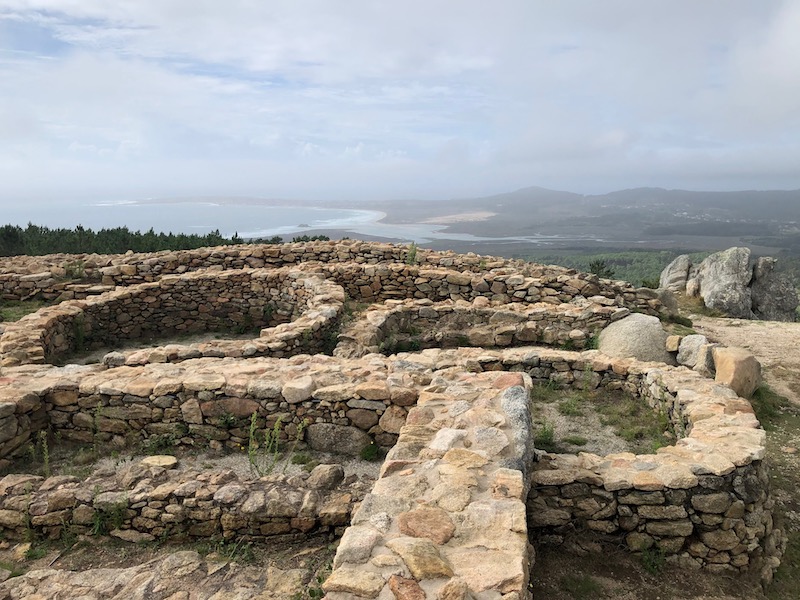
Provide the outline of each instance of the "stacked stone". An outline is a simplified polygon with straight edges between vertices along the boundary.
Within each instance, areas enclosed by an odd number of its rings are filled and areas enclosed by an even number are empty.
[[[332,574],[322,586],[328,600],[342,600],[352,598],[500,598],[511,600],[526,598],[531,556],[528,543],[524,501],[527,491],[526,471],[531,458],[528,400],[530,380],[519,374],[483,374],[467,376],[443,372],[421,393],[416,407],[411,410],[396,446],[390,451],[378,481],[357,510],[337,550]]]
[[[373,305],[363,318],[354,322],[340,334],[340,342],[335,351],[336,356],[355,357],[374,352],[393,352],[399,347],[415,345],[416,349],[465,346],[498,347],[528,345],[534,342],[583,349],[592,337],[610,322],[628,314],[628,309],[588,303],[581,305],[540,303],[529,305],[515,303],[492,305],[484,298],[477,298],[471,303],[461,300],[435,303],[430,300],[387,300],[381,305]]]
[[[340,287],[317,276],[286,269],[272,270],[241,269],[236,271],[216,272],[198,271],[185,275],[164,277],[160,281],[119,289],[81,301],[68,301],[41,310],[7,326],[0,337],[0,366],[39,363],[58,358],[79,347],[86,348],[118,343],[122,340],[219,330],[234,330],[238,327],[271,327],[262,332],[262,341],[251,343],[250,348],[229,347],[233,356],[254,355],[281,355],[318,350],[326,341],[326,335],[334,325],[344,301],[344,293]],[[212,346],[207,350],[209,355],[220,356],[228,355]],[[202,354],[178,350],[175,358]],[[280,324],[294,319],[294,323]]]
[[[661,305],[654,292],[645,288],[635,289],[625,282],[613,282],[598,279],[595,275],[568,272],[532,277],[524,274],[528,269],[511,270],[507,268],[478,272],[467,270],[459,271],[452,268],[427,268],[422,266],[384,263],[373,265],[351,263],[346,265],[325,264],[320,267],[328,276],[342,286],[351,298],[372,302],[384,300],[414,298],[441,301],[447,299],[473,301],[478,298],[488,298],[492,303],[505,304],[518,302],[528,304],[541,302],[555,304],[589,301],[608,306],[625,307],[656,315]]]
[[[27,539],[32,535],[48,539],[58,539],[66,527],[71,534],[89,534],[108,533],[125,541],[144,542],[159,539],[191,539],[215,537],[240,541],[255,540],[280,535],[341,530],[349,521],[354,503],[359,502],[373,483],[366,480],[344,481],[344,471],[340,465],[319,465],[308,474],[289,476],[279,473],[252,479],[242,479],[231,471],[184,471],[150,465],[147,459],[117,472],[112,468],[102,469],[83,481],[71,476],[57,476],[46,479],[38,476],[13,474],[0,478],[0,531],[6,539]]]
[[[313,268],[321,267],[354,298],[377,299],[417,297],[438,300],[457,297],[470,300],[480,294],[499,302],[569,302],[576,296],[599,295],[629,308],[655,314],[661,306],[652,290],[636,289],[626,282],[607,280],[561,267],[534,265],[515,260],[418,249],[413,261],[409,260],[409,246],[345,240],[337,242],[296,243],[277,245],[246,245],[141,254],[111,255],[57,255],[45,257],[16,257],[0,259],[0,294],[7,299],[25,299],[35,296],[49,300],[82,298],[107,290],[112,286],[127,286],[156,281],[165,276],[209,268],[227,270],[250,268],[276,268],[308,263]],[[65,280],[67,264],[80,264],[84,278],[100,283],[99,287],[80,282]]]
[[[127,438],[145,439],[154,435],[171,436],[176,443],[195,444],[204,439],[214,448],[235,448],[247,442],[245,420],[256,411],[259,428],[271,427],[280,418],[286,436],[291,438],[304,421],[310,445],[326,451],[338,446],[355,454],[373,439],[386,446],[393,444],[410,407],[416,402],[420,410],[434,395],[453,388],[443,377],[466,377],[472,372],[523,371],[537,380],[582,388],[599,386],[630,391],[669,416],[681,440],[650,455],[546,456],[537,464],[531,501],[541,529],[547,535],[564,535],[559,528],[576,526],[624,538],[631,547],[640,549],[652,543],[691,565],[717,569],[761,568],[764,574],[771,573],[784,542],[780,531],[773,528],[764,459],[765,437],[748,402],[723,385],[714,382],[689,369],[601,356],[597,351],[575,352],[527,348],[497,350],[463,348],[456,350],[429,350],[387,358],[374,355],[353,361],[322,356],[242,361],[199,359],[175,365],[163,364],[107,369],[100,365],[62,369],[41,365],[5,369],[0,401],[3,418],[4,453],[19,450],[36,431],[48,424],[64,438],[90,442],[98,440],[124,445]],[[713,512],[727,502],[712,494],[723,494],[731,501],[723,512]],[[425,394],[421,405],[416,400],[421,388]],[[434,418],[433,428],[448,427]]]
[[[47,426],[65,440],[87,443],[108,442],[120,448],[135,443],[164,444],[239,450],[249,443],[250,416],[256,414],[258,435],[277,426],[284,439],[294,439],[298,430],[305,429],[313,448],[325,451],[336,450],[356,456],[372,442],[385,447],[393,446],[409,406],[417,400],[417,383],[431,378],[413,373],[388,373],[387,362],[374,363],[366,367],[356,361],[338,361],[321,356],[297,360],[259,359],[238,362],[209,359],[189,360],[179,365],[154,363],[138,367],[123,366],[109,369],[99,365],[72,367],[68,372],[48,366],[25,367],[7,370],[11,375],[0,389],[0,407],[6,407],[5,427],[0,431],[5,455],[21,448],[40,428]]]

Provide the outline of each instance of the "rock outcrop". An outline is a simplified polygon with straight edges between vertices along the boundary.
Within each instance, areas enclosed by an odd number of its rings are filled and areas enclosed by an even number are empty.
[[[791,281],[775,271],[776,259],[769,257],[760,257],[755,263],[753,271],[752,294],[752,308],[755,318],[763,320],[788,321],[796,321],[796,310],[800,302],[797,291]]]
[[[673,291],[684,291],[692,264],[689,255],[680,255],[669,264],[662,272],[660,276],[659,288],[666,289]]]
[[[693,265],[688,255],[680,255],[661,272],[660,287],[672,291],[700,297],[708,308],[721,311],[730,317],[752,319],[795,321],[797,317],[796,310],[800,301],[794,286],[789,279],[775,271],[776,258],[762,257],[753,261],[749,248],[735,247],[710,255],[698,265]]]
[[[733,317],[744,318],[752,318],[752,295],[749,287],[752,279],[752,268],[750,264],[750,251],[746,248],[731,248],[724,251],[713,254],[701,262],[697,270],[698,292],[708,308],[718,310]]]

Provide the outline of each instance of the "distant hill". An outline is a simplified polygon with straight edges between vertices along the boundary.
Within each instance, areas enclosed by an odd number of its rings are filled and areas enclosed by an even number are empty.
[[[379,209],[388,213],[387,221],[398,223],[418,222],[425,219],[470,212],[490,212],[494,215],[482,221],[457,222],[447,227],[449,231],[496,237],[554,236],[573,239],[582,238],[627,247],[637,245],[656,248],[690,247],[698,249],[717,249],[734,245],[748,245],[758,252],[760,247],[778,249],[800,254],[800,190],[713,192],[643,188],[627,189],[600,195],[585,195],[536,187],[528,187],[511,192],[489,196],[433,202],[409,201],[379,205]]]

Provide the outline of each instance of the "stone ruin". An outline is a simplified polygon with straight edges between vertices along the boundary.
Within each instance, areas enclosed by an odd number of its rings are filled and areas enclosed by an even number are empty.
[[[634,312],[658,316],[661,306],[655,292],[571,270],[495,258],[422,250],[410,257],[406,246],[345,241],[275,245],[249,245],[138,255],[17,257],[0,261],[0,294],[7,299],[43,299],[55,303],[0,328],[0,458],[10,462],[44,430],[60,439],[89,444],[98,439],[121,448],[165,435],[178,446],[237,450],[247,443],[247,431],[219,417],[255,418],[259,429],[277,428],[286,440],[302,435],[312,449],[354,454],[374,443],[388,452],[372,489],[343,491],[338,467],[318,466],[306,480],[274,476],[246,482],[227,472],[177,474],[164,466],[143,464],[88,480],[13,474],[0,478],[0,531],[11,540],[27,533],[56,538],[64,526],[87,532],[97,512],[116,510],[120,517],[113,534],[122,539],[256,539],[326,530],[342,533],[330,575],[322,586],[329,600],[361,598],[528,599],[530,578],[537,577],[532,542],[562,543],[586,537],[626,545],[633,553],[655,548],[685,568],[756,575],[770,582],[786,542],[774,524],[765,455],[766,438],[748,401],[737,394],[712,368],[704,370],[605,355],[591,348],[602,330]],[[678,439],[653,454],[553,454],[534,449],[529,393],[534,384],[627,392],[667,415]],[[258,330],[254,337],[111,351],[97,364],[69,364],[78,350],[112,347],[122,341],[238,328]],[[80,263],[82,280],[68,279],[65,266]]]

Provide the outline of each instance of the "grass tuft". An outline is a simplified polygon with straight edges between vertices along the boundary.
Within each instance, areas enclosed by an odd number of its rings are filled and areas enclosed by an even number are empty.
[[[560,583],[562,589],[571,595],[574,600],[587,600],[599,597],[603,590],[602,586],[590,576],[584,575],[568,575],[561,578]]]

